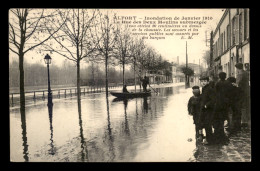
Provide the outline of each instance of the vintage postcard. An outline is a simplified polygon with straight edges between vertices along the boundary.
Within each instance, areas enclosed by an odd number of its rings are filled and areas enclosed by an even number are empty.
[[[12,8],[8,10],[9,32],[9,107],[10,129],[10,162],[17,162],[251,162],[251,128],[250,95],[250,57],[249,8],[216,8],[204,9],[172,8],[122,9],[52,8]]]

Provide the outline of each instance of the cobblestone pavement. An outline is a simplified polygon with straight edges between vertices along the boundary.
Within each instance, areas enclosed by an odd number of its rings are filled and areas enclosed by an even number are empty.
[[[250,162],[251,160],[251,133],[250,129],[246,128],[241,128],[243,129],[239,132],[229,137],[229,141],[227,144],[223,145],[201,145],[203,144],[197,142],[196,144],[197,148],[194,151],[194,158],[190,161],[207,162]]]

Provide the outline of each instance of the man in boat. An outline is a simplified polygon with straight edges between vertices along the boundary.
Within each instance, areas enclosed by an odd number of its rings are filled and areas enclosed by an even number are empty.
[[[123,88],[123,93],[129,93],[126,87],[128,86],[126,85],[124,85]]]
[[[143,91],[146,92],[147,92],[147,84],[149,84],[149,78],[145,76],[144,75],[144,79],[140,80],[142,81]]]

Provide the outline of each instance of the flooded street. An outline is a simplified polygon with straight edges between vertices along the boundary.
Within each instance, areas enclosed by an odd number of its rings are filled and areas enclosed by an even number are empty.
[[[76,97],[64,98],[53,100],[53,109],[48,109],[47,104],[47,100],[34,102],[26,107],[25,118],[21,118],[20,109],[14,107],[10,109],[10,155],[11,161],[50,162],[147,162],[156,162],[167,161],[174,162],[218,160],[233,161],[232,155],[225,155],[228,150],[232,150],[229,146],[210,147],[200,146],[196,145],[195,136],[195,130],[192,117],[187,114],[187,103],[190,96],[192,95],[191,88],[187,89],[183,85],[170,87],[156,88],[159,94],[152,93],[150,97],[125,100],[119,100],[110,95],[107,100],[105,93],[86,94],[81,96],[81,104],[78,106]],[[250,153],[246,155],[251,155],[250,134],[246,131],[242,141],[241,136],[236,139],[241,140],[240,145],[247,149]],[[243,157],[242,161],[251,160],[247,157]],[[211,151],[208,157],[205,155]],[[237,153],[233,157],[237,159]],[[212,154],[214,158],[209,158]]]

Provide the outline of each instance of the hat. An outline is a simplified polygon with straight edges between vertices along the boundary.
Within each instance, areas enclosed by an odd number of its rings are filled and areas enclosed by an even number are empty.
[[[192,88],[193,90],[196,89],[200,89],[199,86],[193,86]]]
[[[234,66],[239,69],[243,69],[243,64],[242,63],[238,63]]]
[[[203,76],[199,78],[201,79],[199,80],[205,80],[209,81],[209,77],[207,76]]]
[[[221,79],[225,79],[226,77],[226,73],[224,72],[220,72],[219,75],[220,80]]]

